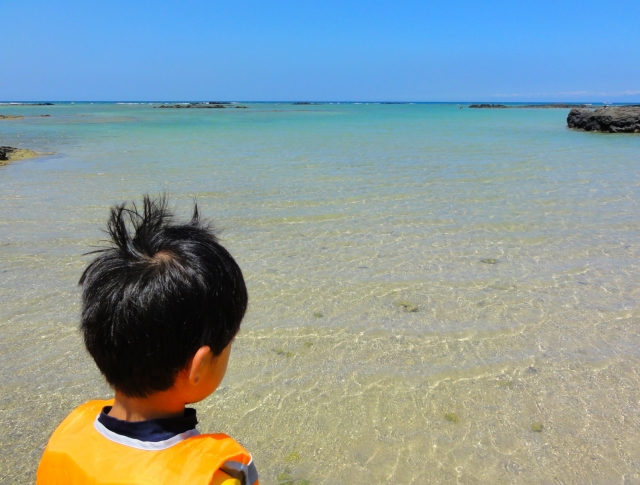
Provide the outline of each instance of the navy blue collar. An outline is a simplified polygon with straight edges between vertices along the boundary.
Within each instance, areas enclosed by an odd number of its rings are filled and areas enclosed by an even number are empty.
[[[98,421],[106,428],[114,433],[141,441],[156,442],[167,440],[185,432],[194,429],[198,423],[196,415],[196,410],[191,408],[186,408],[183,417],[173,418],[152,419],[144,421],[130,422],[117,419],[108,415],[112,406],[105,406],[98,417]]]

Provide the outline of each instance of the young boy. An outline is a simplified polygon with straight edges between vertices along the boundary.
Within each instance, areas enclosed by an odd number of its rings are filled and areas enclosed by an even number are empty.
[[[258,476],[250,454],[233,439],[223,434],[198,434],[196,411],[185,406],[202,400],[215,391],[225,375],[232,342],[238,331],[247,306],[248,296],[241,270],[230,254],[219,243],[212,229],[200,220],[196,206],[190,223],[175,223],[164,196],[154,200],[145,196],[141,214],[135,205],[113,207],[107,226],[113,245],[100,251],[81,276],[82,296],[81,327],[86,347],[115,393],[114,400],[88,402],[75,409],[54,432],[44,452],[37,474],[37,485],[78,485],[82,484],[181,485],[258,485]]]

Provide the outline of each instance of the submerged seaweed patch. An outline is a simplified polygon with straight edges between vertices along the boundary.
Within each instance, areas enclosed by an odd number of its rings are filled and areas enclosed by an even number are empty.
[[[419,308],[418,306],[406,301],[400,301],[399,303],[398,301],[398,306],[403,307],[408,313],[417,312]]]
[[[293,451],[285,457],[285,461],[289,463],[291,463],[299,461],[301,459],[300,455],[298,451]]]
[[[456,413],[450,412],[449,413],[445,413],[444,418],[448,421],[454,423],[458,423],[459,421],[459,419]]]
[[[283,472],[279,473],[276,477],[277,482],[278,480],[278,485],[311,485],[311,480],[295,478],[291,475],[291,471],[289,468],[285,468]]]
[[[511,290],[517,288],[513,285],[509,285],[492,284],[487,287],[498,290],[505,291]]]
[[[541,432],[543,431],[544,425],[543,424],[538,422],[534,422],[533,424],[532,422],[532,431],[537,432]]]
[[[497,382],[499,387],[507,388],[511,389],[513,387],[514,383],[512,380],[501,380]]]
[[[492,258],[484,258],[479,261],[486,264],[496,264],[500,261],[498,259]]]
[[[282,349],[273,349],[271,350],[277,354],[277,355],[286,357],[288,358],[294,356],[295,354],[289,351],[286,351]]]
[[[276,478],[279,481],[288,481],[293,480],[293,477],[286,471],[279,473]]]

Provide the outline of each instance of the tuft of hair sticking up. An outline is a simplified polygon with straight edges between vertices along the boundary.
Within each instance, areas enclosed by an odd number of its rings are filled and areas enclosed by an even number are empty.
[[[118,205],[111,208],[107,228],[110,239],[110,246],[94,252],[97,256],[86,268],[79,282],[82,288],[82,306],[81,327],[86,347],[110,385],[127,395],[140,397],[171,388],[178,372],[182,370],[201,346],[208,345],[215,355],[219,355],[237,333],[248,304],[248,295],[241,270],[233,258],[221,244],[211,225],[201,220],[196,202],[190,221],[176,222],[165,195],[153,199],[146,195],[140,209],[135,203]]]
[[[123,256],[127,255],[133,258],[145,256],[153,257],[161,250],[160,245],[166,242],[163,238],[163,227],[170,225],[173,221],[174,216],[168,208],[168,197],[164,194],[155,199],[151,199],[148,195],[143,197],[143,207],[141,213],[134,201],[129,209],[126,203],[111,208],[110,215],[107,225],[107,231],[110,236],[114,246],[118,248]],[[207,225],[201,224],[197,204],[194,204],[194,211],[190,222],[184,225],[198,228],[209,229],[209,236],[214,242],[218,242],[218,238],[214,231]],[[134,231],[132,235],[128,225]]]

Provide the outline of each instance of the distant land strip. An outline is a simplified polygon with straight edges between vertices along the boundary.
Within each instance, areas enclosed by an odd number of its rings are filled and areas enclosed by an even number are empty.
[[[545,104],[523,105],[514,105],[492,104],[473,104],[469,106],[469,108],[486,109],[494,109],[535,108],[542,108],[546,109],[557,108],[565,109],[580,108],[589,108],[591,105],[583,104],[576,104],[556,103],[551,104]]]
[[[155,108],[174,109],[187,109],[191,108],[202,109],[213,109],[236,108],[245,109],[247,106],[238,105],[234,105],[229,102],[221,102],[211,101],[213,102],[191,103],[163,104],[159,106],[155,106]]]

